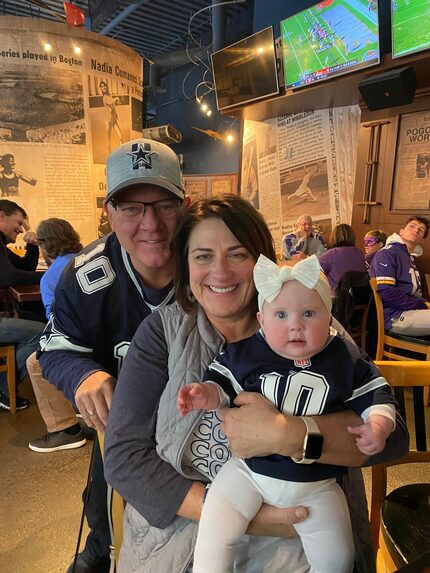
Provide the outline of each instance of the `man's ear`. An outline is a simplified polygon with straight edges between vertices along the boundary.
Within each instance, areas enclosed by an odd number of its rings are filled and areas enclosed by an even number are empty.
[[[190,195],[186,194],[185,197],[184,204],[187,209],[189,207],[191,203],[191,199]]]
[[[112,208],[108,205],[110,204],[105,203],[103,206],[103,209],[106,214],[107,217],[111,228],[113,231],[112,216]]]

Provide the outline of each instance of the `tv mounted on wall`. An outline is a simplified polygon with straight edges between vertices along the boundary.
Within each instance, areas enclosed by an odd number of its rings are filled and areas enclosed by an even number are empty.
[[[286,88],[297,88],[374,65],[378,64],[380,60],[378,25],[378,6],[376,0],[356,0],[352,2],[345,0],[323,0],[304,10],[281,21],[280,25],[282,38],[285,81]]]
[[[221,50],[213,53],[211,57],[217,104],[219,110],[225,110],[241,104],[249,103],[279,93],[279,89],[273,33],[272,27],[268,27]]]
[[[419,52],[430,48],[430,3],[426,0],[391,0],[391,20],[392,42],[392,57],[395,58]]]

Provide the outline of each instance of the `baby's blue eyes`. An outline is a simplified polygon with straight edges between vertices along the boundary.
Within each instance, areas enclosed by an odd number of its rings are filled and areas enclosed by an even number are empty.
[[[276,318],[281,319],[281,320],[286,319],[288,315],[286,311],[276,311],[275,314]],[[303,312],[303,316],[306,318],[310,318],[314,316],[315,314],[315,312],[311,310],[307,310]]]

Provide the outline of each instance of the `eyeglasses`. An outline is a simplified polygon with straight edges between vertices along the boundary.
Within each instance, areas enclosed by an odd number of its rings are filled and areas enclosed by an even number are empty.
[[[132,222],[138,222],[144,217],[149,207],[153,208],[155,216],[160,219],[166,220],[175,217],[179,211],[182,203],[179,200],[171,199],[162,200],[151,202],[127,201],[111,202],[118,215],[121,220]]]
[[[363,243],[365,247],[373,246],[377,244],[378,242],[377,238],[373,237],[368,237],[363,240]]]

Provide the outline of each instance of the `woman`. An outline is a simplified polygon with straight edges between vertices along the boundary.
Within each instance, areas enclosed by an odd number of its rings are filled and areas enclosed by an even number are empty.
[[[346,224],[338,224],[333,229],[330,235],[328,243],[329,250],[319,256],[320,266],[327,276],[333,293],[335,293],[336,289],[343,274],[348,271],[359,271],[366,272],[366,268],[364,255],[361,250],[355,247],[356,240],[354,231],[350,225]]]
[[[387,235],[383,231],[379,230],[371,230],[366,233],[363,240],[363,244],[365,253],[365,262],[367,270],[369,270],[371,262],[376,253],[382,248],[384,247],[387,239]]]
[[[274,261],[275,255],[269,229],[260,214],[246,201],[236,196],[194,202],[181,222],[174,239],[176,272],[175,285],[178,302],[148,317],[136,332],[117,383],[106,435],[105,468],[106,479],[127,501],[120,565],[121,572],[185,571],[192,558],[194,542],[205,491],[205,483],[209,483],[230,454],[215,413],[194,412],[182,419],[176,407],[176,399],[179,387],[199,379],[224,343],[239,340],[258,330],[256,293],[252,277],[253,267],[260,252]],[[295,532],[288,524],[292,522],[295,510],[281,510],[265,504],[251,523],[247,532],[257,537],[245,536],[236,554],[236,571],[297,573],[308,569],[297,539],[285,539]],[[263,396],[256,396],[259,413],[255,417],[254,396],[244,393],[236,400],[245,402],[245,416],[264,419],[267,427],[256,424],[265,436],[260,436],[243,420],[250,445],[270,453],[303,456],[304,428],[301,419],[282,415]],[[366,460],[346,433],[346,426],[361,422],[351,411],[317,418],[327,446],[320,461],[337,464],[360,465]],[[350,513],[366,518],[366,508],[362,483],[349,490],[357,506]],[[400,455],[408,448],[398,431],[392,439]],[[233,440],[237,421],[227,411],[226,427]],[[296,515],[296,522],[303,516],[303,507]]]
[[[15,169],[15,157],[11,154],[5,154],[0,159],[0,183],[1,195],[2,197],[15,196],[19,196],[19,180],[20,180],[34,187],[37,183],[36,178],[30,178]]]
[[[76,417],[74,408],[61,392],[52,385],[42,376],[41,367],[34,352],[27,360],[27,368],[41,415],[47,427],[47,433],[41,437],[33,440],[29,443],[29,448],[34,451],[44,453],[81,447],[87,442]],[[38,244],[48,267],[40,282],[41,295],[45,310],[47,319],[50,319],[56,286],[64,269],[82,248],[78,234],[66,220],[55,218],[40,221],[36,231]]]
[[[118,123],[118,117],[116,109],[116,105],[118,105],[120,101],[118,97],[114,97],[110,95],[107,83],[105,81],[101,81],[99,85],[101,91],[103,96],[103,103],[108,113],[108,118],[106,122],[107,135],[108,141],[108,153],[112,152],[111,151],[111,147],[112,131],[116,131],[115,132],[119,140],[118,145],[122,145],[123,141],[122,132],[120,127]]]
[[[79,236],[70,224],[65,220],[57,218],[50,218],[40,222],[36,230],[37,240],[43,256],[49,268],[44,274],[40,282],[40,286],[42,299],[45,309],[47,318],[49,321],[54,296],[55,288],[64,268],[69,262],[82,248]]]

